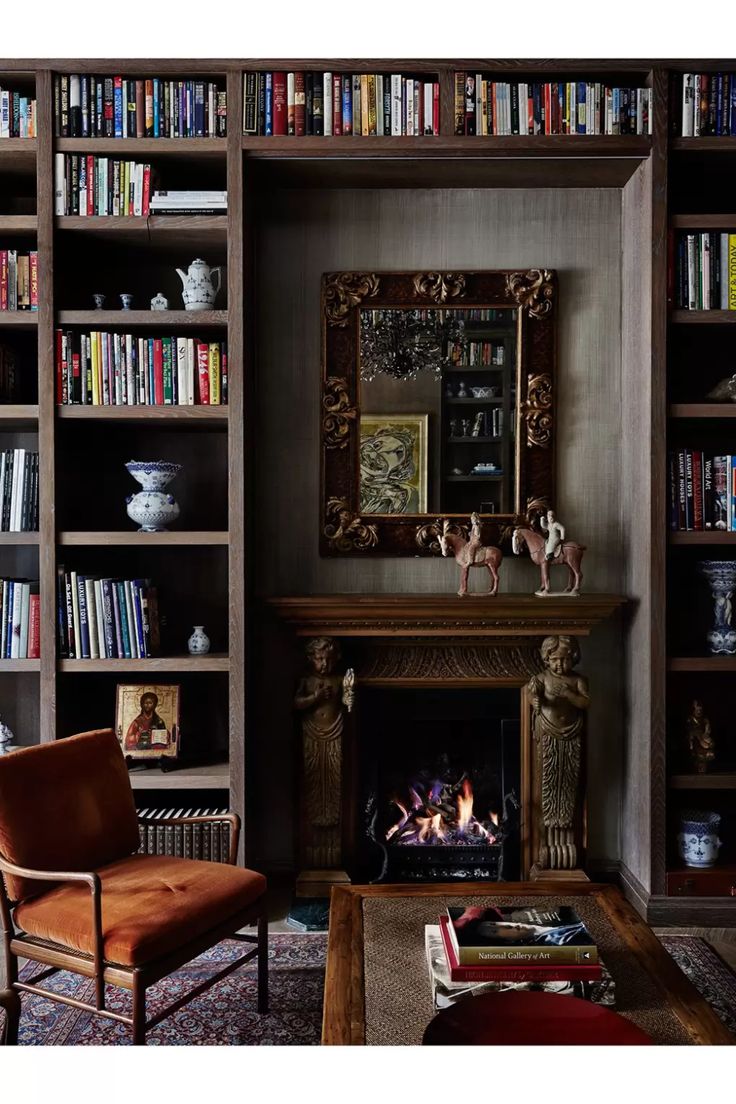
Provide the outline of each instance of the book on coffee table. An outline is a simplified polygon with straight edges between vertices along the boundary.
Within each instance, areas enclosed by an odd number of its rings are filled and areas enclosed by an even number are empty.
[[[458,982],[480,982],[488,980],[523,981],[595,981],[601,978],[601,967],[599,962],[583,965],[533,962],[496,962],[480,965],[467,966],[458,962],[450,934],[450,923],[447,916],[440,916],[440,929],[451,979]]]
[[[508,980],[464,981],[454,981],[451,976],[442,938],[440,925],[425,925],[425,951],[432,993],[433,1006],[437,1010],[448,1007],[467,997],[494,992],[542,991],[579,997],[609,1007],[615,1007],[615,984],[604,962],[599,963],[601,975],[598,981],[572,980],[534,980],[512,981]]]
[[[597,947],[575,910],[568,906],[552,908],[490,906],[484,907],[470,906],[466,908],[450,906],[446,910],[449,934],[458,964],[462,966],[521,966],[538,964],[556,967],[595,965],[598,960]]]

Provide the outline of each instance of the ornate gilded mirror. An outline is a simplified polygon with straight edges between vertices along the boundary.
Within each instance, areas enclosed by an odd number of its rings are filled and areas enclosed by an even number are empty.
[[[554,470],[553,445],[553,387],[555,344],[556,273],[547,270],[503,271],[457,273],[332,273],[322,276],[322,457],[320,546],[322,554],[438,555],[438,518],[451,518],[461,531],[474,510],[482,516],[485,540],[497,543],[508,538],[514,525],[552,501]]]

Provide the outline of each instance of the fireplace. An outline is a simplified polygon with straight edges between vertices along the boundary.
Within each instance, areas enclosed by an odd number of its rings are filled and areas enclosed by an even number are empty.
[[[364,841],[358,849],[358,877],[371,881],[511,880],[520,878],[520,695],[518,689],[404,689],[367,687],[361,692],[356,729],[361,794],[355,835]]]
[[[585,675],[574,670],[581,660],[580,640],[624,602],[616,595],[541,598],[511,594],[460,601],[452,595],[339,595],[269,598],[270,608],[288,629],[303,658],[295,705],[300,719],[297,850],[297,895],[327,897],[333,885],[352,880],[438,880],[585,879],[585,715],[590,700]]]

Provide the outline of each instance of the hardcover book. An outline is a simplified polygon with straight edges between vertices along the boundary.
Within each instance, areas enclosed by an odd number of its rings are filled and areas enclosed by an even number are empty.
[[[597,947],[574,909],[566,905],[554,909],[495,906],[463,908],[451,906],[447,910],[449,936],[459,965],[469,966],[488,965],[521,966],[532,963],[557,966],[570,965],[590,966],[598,963]]]

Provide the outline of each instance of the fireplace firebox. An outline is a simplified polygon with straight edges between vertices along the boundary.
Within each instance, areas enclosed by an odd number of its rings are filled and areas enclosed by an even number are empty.
[[[372,881],[425,881],[504,880],[520,878],[520,696],[517,688],[455,689],[366,688],[361,695],[357,727],[362,798],[359,808],[363,823],[356,834],[365,841],[360,854],[361,876]]]

